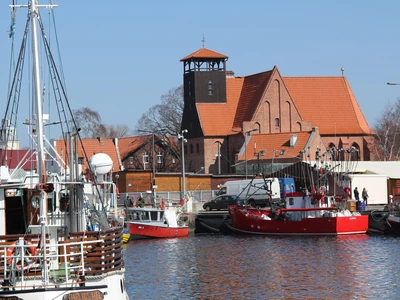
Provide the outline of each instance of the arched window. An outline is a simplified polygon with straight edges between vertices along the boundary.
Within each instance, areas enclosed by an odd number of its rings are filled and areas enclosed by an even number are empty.
[[[196,145],[196,153],[199,153],[200,151],[200,147],[198,142]]]
[[[213,84],[212,80],[208,80],[208,95],[211,96],[213,95]]]
[[[190,147],[190,152],[192,155],[193,151],[193,144],[191,144]]]
[[[280,122],[279,118],[275,118],[275,126],[278,127],[280,126]]]

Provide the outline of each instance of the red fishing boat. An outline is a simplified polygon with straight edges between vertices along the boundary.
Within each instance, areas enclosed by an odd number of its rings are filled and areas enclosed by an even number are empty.
[[[234,231],[244,233],[264,235],[333,235],[356,234],[363,234],[367,232],[368,228],[368,215],[362,215],[358,212],[351,212],[346,209],[341,209],[342,204],[337,205],[333,205],[329,200],[324,203],[317,201],[311,196],[306,195],[301,196],[297,195],[287,195],[284,199],[278,206],[274,205],[267,209],[260,209],[248,207],[242,207],[234,205],[229,206],[229,212],[232,224],[231,226]]]
[[[169,208],[164,209],[147,207],[143,208],[137,207],[128,207],[125,209],[126,217],[126,225],[129,229],[130,239],[162,238],[187,237],[189,233],[189,227],[184,224],[181,217],[181,213],[179,209]]]

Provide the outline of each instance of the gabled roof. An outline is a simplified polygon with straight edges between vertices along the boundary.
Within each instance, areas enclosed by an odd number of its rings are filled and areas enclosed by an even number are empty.
[[[118,139],[118,146],[120,153],[121,160],[123,160],[131,153],[135,152],[152,138],[152,135],[141,135],[143,136],[138,136],[122,138]]]
[[[291,159],[299,156],[299,151],[305,149],[311,135],[311,132],[300,132],[296,133],[297,137],[297,141],[294,147],[290,147],[290,138],[293,133],[265,134],[256,134],[252,135],[246,147],[247,155],[247,159],[253,159],[257,158],[257,153],[264,149],[264,156],[260,157],[260,159],[284,158]],[[239,154],[239,158],[238,159],[242,161],[245,160],[245,155],[244,148],[242,148]],[[284,154],[280,156],[280,152],[284,149]],[[275,155],[273,150],[276,150]],[[256,148],[253,146],[256,145]]]
[[[235,134],[232,131],[232,125],[234,120],[244,81],[244,77],[238,77],[234,78],[226,78],[226,91],[227,103],[198,103],[196,104],[202,128],[204,136],[214,136]]]
[[[120,167],[117,153],[116,148],[112,139],[82,139],[82,146],[79,142],[78,157],[84,157],[83,165],[82,167],[84,172],[88,168],[87,161],[86,161],[83,149],[84,147],[87,157],[88,161],[94,155],[100,153],[104,153],[110,156],[113,162],[113,171],[115,172],[120,171]],[[64,160],[68,165],[69,163],[68,158],[64,157],[66,152],[65,149],[66,144],[65,144],[64,140],[56,140],[56,148],[57,152]]]
[[[243,121],[250,121],[255,111],[258,106],[267,85],[271,77],[273,70],[245,77],[239,101],[237,108],[235,117],[233,127],[240,128]]]
[[[185,61],[193,58],[200,59],[215,58],[226,59],[229,57],[227,56],[219,53],[208,49],[203,47],[204,48],[202,48],[183,58],[179,61]]]
[[[283,77],[284,82],[303,120],[312,122],[313,126],[318,126],[321,135],[344,134],[373,134],[374,132],[370,129],[350,87],[345,77]]]

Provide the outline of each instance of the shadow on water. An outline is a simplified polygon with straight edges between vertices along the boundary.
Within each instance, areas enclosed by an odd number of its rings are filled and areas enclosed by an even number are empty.
[[[281,299],[285,298],[298,299],[330,299],[337,298],[352,299],[356,298],[363,299],[367,298],[394,299],[400,297],[397,286],[400,278],[398,253],[400,238],[395,237],[366,235],[360,235],[329,237],[278,237],[206,235],[175,239],[132,241],[125,246],[126,281],[129,295],[133,299],[181,299],[185,298],[210,299]]]

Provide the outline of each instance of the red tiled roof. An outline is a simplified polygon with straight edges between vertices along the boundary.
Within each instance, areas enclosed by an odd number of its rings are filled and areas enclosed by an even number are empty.
[[[138,136],[123,138],[118,139],[118,146],[120,153],[121,161],[125,158],[131,153],[135,151],[152,138],[152,135],[145,135],[141,136]]]
[[[242,121],[250,121],[256,109],[257,108],[268,83],[271,77],[273,70],[245,77],[242,90],[240,95],[240,99],[238,104],[234,121],[233,127],[241,127]]]
[[[297,141],[294,147],[290,147],[290,138],[293,133],[265,134],[256,134],[252,135],[246,147],[247,155],[247,159],[256,159],[258,151],[264,150],[264,156],[262,156],[262,159],[272,159],[273,157],[286,158],[291,158],[299,156],[299,151],[305,149],[306,145],[309,140],[311,133],[309,132],[301,132],[295,133],[297,136]],[[243,150],[243,153],[239,156],[239,160],[245,160],[245,154]],[[286,150],[285,151],[284,155],[280,156],[279,154],[282,150]],[[273,150],[276,150],[275,156]],[[256,143],[256,149],[254,146]]]
[[[283,80],[303,120],[312,122],[313,126],[318,126],[321,135],[344,134],[374,134],[368,125],[364,116],[345,77],[283,77]]]
[[[84,157],[83,167],[82,165],[83,171],[87,170],[88,165],[84,153],[83,149],[84,147],[88,161],[94,155],[100,153],[104,153],[110,156],[113,162],[113,172],[120,171],[120,167],[117,154],[116,148],[112,139],[103,139],[100,141],[97,139],[82,139],[82,146],[79,142],[78,157]],[[66,144],[65,144],[64,140],[56,140],[56,149],[59,154],[64,160],[69,165],[69,160],[65,156],[65,152],[66,154],[65,148]]]
[[[227,56],[214,51],[210,50],[206,48],[202,48],[198,50],[181,59],[180,61],[185,61],[194,58],[220,58],[224,59],[229,57]]]
[[[226,83],[227,103],[200,103],[196,104],[202,128],[204,136],[223,135],[235,134],[231,130],[240,96],[242,89],[244,78],[240,77],[234,78],[226,78]]]

